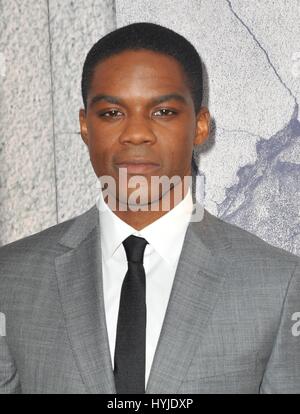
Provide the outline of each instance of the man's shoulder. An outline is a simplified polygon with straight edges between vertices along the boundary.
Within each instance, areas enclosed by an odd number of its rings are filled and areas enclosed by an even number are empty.
[[[265,241],[263,239],[247,230],[244,229],[235,224],[228,222],[221,218],[217,217],[205,210],[205,217],[206,223],[205,227],[208,231],[208,238],[218,240],[219,243],[227,244],[231,248],[227,250],[227,254],[231,256],[232,259],[244,261],[243,263],[249,262],[250,263],[263,261],[276,264],[281,263],[300,265],[300,257],[280,247],[276,247]]]
[[[82,213],[60,223],[56,224],[36,233],[17,240],[9,243],[0,247],[0,264],[12,258],[25,254],[28,258],[32,253],[36,258],[38,255],[47,256],[55,255],[56,251],[58,248],[58,243],[75,221],[79,221],[90,213],[92,208]]]

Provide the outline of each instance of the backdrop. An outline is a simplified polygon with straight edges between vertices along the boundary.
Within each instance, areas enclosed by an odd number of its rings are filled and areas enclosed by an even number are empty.
[[[234,0],[137,0],[133,2],[129,0],[0,0],[0,244],[4,244],[37,232],[84,212],[96,202],[97,180],[90,164],[88,152],[79,135],[78,111],[81,106],[80,81],[83,61],[90,47],[102,36],[115,28],[137,21],[147,21],[163,24],[188,38],[197,48],[204,62],[206,94],[204,103],[208,106],[213,118],[212,134],[208,143],[197,150],[199,169],[205,180],[205,206],[210,212],[259,236],[270,243],[300,255],[300,123],[298,103],[300,98],[300,0],[260,0],[256,1]]]

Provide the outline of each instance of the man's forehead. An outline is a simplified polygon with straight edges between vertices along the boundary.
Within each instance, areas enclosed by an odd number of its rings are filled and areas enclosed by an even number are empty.
[[[146,81],[150,81],[156,78],[176,80],[180,82],[185,78],[185,73],[180,63],[174,58],[170,56],[150,51],[137,51],[132,53],[132,51],[126,51],[106,58],[98,63],[93,70],[94,77],[118,77],[122,80],[125,72],[127,77],[131,76]]]
[[[134,54],[130,52],[132,51],[111,56],[98,64],[95,68],[89,90],[89,97],[90,105],[103,101],[118,104],[125,100],[135,98],[152,103],[158,103],[173,99],[185,105],[190,99],[190,89],[187,84],[186,79],[180,66],[174,66],[174,59],[169,60],[168,56],[149,51],[140,51]],[[168,60],[161,61],[160,58]]]
[[[189,92],[189,88],[185,78],[179,73],[175,73],[171,70],[166,71],[159,68],[148,71],[148,66],[142,66],[139,71],[136,67],[130,68],[121,66],[114,70],[102,70],[102,68],[97,68],[93,74],[92,80],[90,86],[90,95],[101,95],[99,94],[114,96],[139,95],[151,98],[167,95],[174,95],[174,99],[178,99],[178,95],[185,95]]]

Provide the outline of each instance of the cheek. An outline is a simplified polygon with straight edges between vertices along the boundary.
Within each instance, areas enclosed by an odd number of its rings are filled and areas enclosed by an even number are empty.
[[[116,140],[114,137],[118,136],[118,134],[110,128],[99,124],[96,117],[93,117],[88,124],[89,146],[89,150],[94,158],[102,159],[105,164],[109,164],[112,157],[114,153],[116,144]]]
[[[191,154],[193,149],[193,142],[192,137],[189,137],[186,133],[180,136],[177,134],[176,138],[173,138],[172,142],[169,142],[167,146],[164,146],[164,150],[165,158],[168,162],[169,166],[179,171],[186,167],[187,164],[190,163]]]
[[[106,145],[103,141],[93,139],[89,141],[89,153],[91,162],[97,176],[104,175],[111,175],[111,153],[110,146]]]
[[[89,146],[88,144],[90,155],[95,159],[101,159],[101,158],[105,160],[110,152],[110,142],[104,134],[99,132],[97,129],[90,128],[89,131]]]

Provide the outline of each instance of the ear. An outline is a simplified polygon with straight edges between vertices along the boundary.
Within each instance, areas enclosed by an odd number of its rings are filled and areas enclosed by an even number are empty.
[[[210,114],[207,108],[205,107],[201,107],[196,117],[196,128],[194,141],[194,145],[200,145],[204,143],[208,138],[210,133]]]
[[[88,145],[88,133],[86,119],[86,114],[85,110],[81,108],[79,112],[80,131],[81,135],[81,136],[85,144]]]

